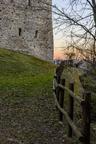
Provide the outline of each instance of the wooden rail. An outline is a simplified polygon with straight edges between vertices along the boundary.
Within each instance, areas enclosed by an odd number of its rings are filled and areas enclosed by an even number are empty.
[[[53,84],[53,90],[55,102],[55,104],[59,111],[59,120],[62,121],[63,121],[63,115],[65,116],[66,120],[68,123],[68,137],[70,137],[72,138],[73,131],[74,133],[80,142],[82,142],[82,144],[90,144],[90,102],[91,94],[88,92],[84,92],[83,97],[83,98],[78,97],[80,96],[75,95],[74,90],[74,82],[70,82],[69,87],[70,88],[65,87],[65,81],[66,83],[65,79],[62,79],[60,83],[57,82],[56,79],[54,79]],[[82,109],[82,117],[83,123],[82,128],[82,132],[78,129],[74,122],[74,100],[79,103]],[[66,90],[69,94],[69,105],[68,112],[65,111],[64,106],[64,100],[65,92]]]

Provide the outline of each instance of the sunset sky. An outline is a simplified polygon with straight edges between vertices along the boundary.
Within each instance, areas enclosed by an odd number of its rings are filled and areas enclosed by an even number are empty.
[[[63,59],[64,55],[64,48],[63,48],[65,44],[64,45],[65,41],[65,40],[62,34],[62,32],[59,32],[59,33],[54,30],[54,59],[57,59],[55,58],[59,59]],[[53,4],[55,4],[59,6],[57,7],[62,7],[62,0],[53,0]],[[54,14],[53,12],[53,16],[54,18]],[[55,27],[54,24],[53,27]]]
[[[79,25],[77,23],[77,26],[72,24],[71,27],[69,23],[67,23],[68,21],[66,23],[66,18],[62,18],[62,15],[60,18],[60,15],[56,15],[54,12],[54,7],[53,9],[53,25],[54,41],[54,60],[55,58],[60,59],[64,58],[64,53],[66,53],[66,51],[65,50],[70,43],[75,41],[76,45],[78,46],[83,45],[85,41],[84,40],[86,39],[79,39],[80,37],[79,38],[74,35],[78,35],[77,36],[85,34],[85,30]],[[90,5],[87,4],[87,6],[85,10],[84,7],[85,9],[86,0],[82,0],[83,3],[79,2],[78,5],[77,5],[70,3],[71,2],[73,1],[67,0],[53,0],[53,5],[56,5],[60,10],[61,8],[61,12],[64,8],[65,13],[70,15],[70,16],[75,18],[73,19],[78,19],[81,21],[78,23],[81,23],[87,27],[87,30],[88,29],[92,28],[91,33],[92,31],[94,35],[94,32],[93,27],[92,29],[94,23],[93,20],[93,16],[90,17],[90,13],[92,13],[92,11],[90,9]],[[73,35],[73,37],[70,36],[71,32]],[[74,5],[74,9],[73,11],[73,7],[70,7]],[[91,44],[89,43],[87,42],[87,44]],[[87,35],[88,37],[90,36],[88,35]],[[83,19],[80,18],[82,17]],[[91,25],[90,23],[91,20]],[[87,23],[87,26],[86,25]],[[68,49],[67,50],[68,52]]]

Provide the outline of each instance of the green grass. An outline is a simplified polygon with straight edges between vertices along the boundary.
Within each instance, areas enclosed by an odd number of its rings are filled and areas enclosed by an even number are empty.
[[[5,144],[10,143],[11,139],[15,144],[15,140],[21,142],[28,144],[34,143],[35,144],[39,143],[40,144],[54,144],[52,143],[59,144],[57,143],[63,144],[64,139],[64,135],[67,130],[68,127],[64,126],[60,126],[58,122],[58,114],[55,109],[54,100],[52,92],[52,82],[55,68],[57,68],[52,64],[50,63],[31,56],[16,52],[9,50],[0,49],[0,142],[1,144]],[[78,95],[80,94],[80,89],[81,85],[79,79],[79,74],[81,73],[79,70],[75,69],[65,68],[63,75],[64,78],[66,78],[66,86],[69,86],[69,82],[70,80],[75,79],[75,94]],[[88,76],[86,84],[87,83],[88,83],[90,88],[95,90],[94,85],[95,87],[95,83],[91,82],[91,86],[89,83],[90,83],[90,79]],[[66,93],[66,97],[65,102],[67,106],[68,100],[68,93]],[[95,111],[95,96],[94,99],[94,107],[93,105],[94,110],[92,111]],[[80,106],[79,109],[75,109],[79,112]]]
[[[44,61],[31,56],[26,55],[22,54],[7,50],[1,49],[0,50],[0,87],[1,91],[8,91],[10,89],[15,90],[20,88],[20,92],[21,90],[23,91],[24,89],[24,95],[27,88],[28,90],[33,89],[32,94],[35,95],[39,93],[39,90],[36,91],[35,89],[41,89],[43,85],[47,87],[50,81],[51,79],[52,81],[54,69],[54,65],[50,63]],[[27,93],[27,96],[30,96],[30,94],[28,94],[29,90]]]
[[[54,143],[62,143],[63,135],[63,127],[60,126],[58,122],[58,118],[57,113],[55,109],[54,100],[52,92],[52,83],[54,72],[55,65],[54,67],[54,65],[50,63],[31,56],[8,50],[0,49],[0,143],[5,144],[12,142],[15,143],[15,141],[20,141],[16,143],[18,143],[23,142],[27,144],[32,144],[30,143],[38,144],[36,143],[42,144],[49,143],[51,144],[54,140]],[[59,133],[62,131],[62,134]]]

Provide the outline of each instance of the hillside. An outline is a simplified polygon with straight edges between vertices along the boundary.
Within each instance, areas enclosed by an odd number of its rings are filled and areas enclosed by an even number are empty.
[[[0,144],[55,144],[69,144],[66,136],[64,135],[67,133],[68,127],[66,122],[64,118],[64,125],[62,125],[58,121],[58,112],[55,107],[53,95],[52,90],[52,83],[55,67],[54,65],[48,62],[43,61],[34,57],[19,53],[8,50],[0,49]],[[64,69],[63,77],[66,78],[66,85],[69,86],[69,81],[74,78],[75,80],[75,94],[80,94],[81,85],[79,79],[79,75],[81,72],[77,69],[71,69],[70,67],[66,69]],[[95,118],[96,111],[96,107],[95,104],[96,98],[92,96],[92,118]],[[76,108],[76,114],[77,118],[80,118],[80,107]],[[66,91],[65,102],[68,107],[68,94]],[[96,132],[95,127],[96,129],[96,124],[92,122],[92,126],[94,129],[94,136]],[[89,88],[93,88],[92,82],[90,81],[89,83],[89,79],[88,77],[87,81],[87,83],[92,85],[91,87],[89,84]],[[92,133],[92,139],[94,144],[95,138],[96,140],[95,135],[93,138],[93,130]],[[73,142],[77,144],[78,140],[75,138]],[[76,123],[79,127],[79,124],[76,118]]]
[[[15,52],[6,50],[0,49],[0,88],[2,88],[2,91],[6,86],[6,90],[11,89],[13,88],[15,92],[15,90],[20,88],[20,92],[21,90],[25,90],[25,87],[28,87],[30,89],[31,86],[32,94],[35,92],[36,92],[40,94],[40,90],[39,92],[40,86],[41,88],[43,84],[47,86],[48,85],[48,81],[52,78],[54,70],[54,66],[53,65],[49,63],[36,58],[31,56],[29,56]],[[38,91],[34,91],[37,86]],[[27,92],[27,96],[29,95]]]
[[[64,140],[64,127],[59,124],[58,122],[56,110],[54,105],[54,101],[52,93],[52,82],[54,71],[54,65],[36,58],[34,57],[7,50],[0,49],[0,116],[0,143],[3,144],[50,144],[58,144],[58,143],[62,144]]]

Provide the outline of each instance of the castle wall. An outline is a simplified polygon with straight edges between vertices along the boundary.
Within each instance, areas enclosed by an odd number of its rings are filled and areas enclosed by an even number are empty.
[[[52,60],[53,54],[53,43],[52,24],[52,15],[50,6],[45,4],[45,2],[44,4],[45,0],[1,0],[0,3],[0,46],[1,48],[5,48],[15,50],[23,51],[38,57],[45,60]],[[51,0],[46,0],[47,4],[51,4]]]

